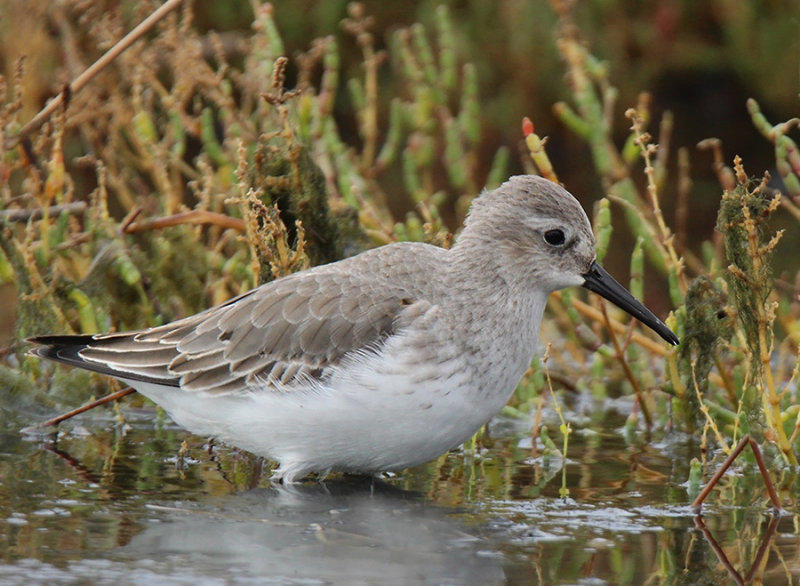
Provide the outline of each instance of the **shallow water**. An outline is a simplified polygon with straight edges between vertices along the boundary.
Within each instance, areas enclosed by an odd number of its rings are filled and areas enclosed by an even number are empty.
[[[621,430],[625,417],[612,409],[596,409],[570,439],[565,480],[569,495],[562,497],[561,458],[533,455],[527,423],[498,418],[475,452],[453,452],[435,462],[383,480],[334,477],[289,488],[271,486],[262,461],[184,433],[151,409],[122,408],[123,424],[112,409],[98,410],[64,423],[55,436],[23,436],[18,431],[41,416],[4,410],[0,431],[0,584],[723,584],[745,579],[761,548],[764,552],[753,574],[757,583],[789,584],[799,580],[797,517],[790,515],[771,521],[757,475],[732,475],[704,509],[705,534],[687,505],[688,462],[696,446],[687,437],[654,442],[626,441]],[[780,484],[788,504],[794,491]]]

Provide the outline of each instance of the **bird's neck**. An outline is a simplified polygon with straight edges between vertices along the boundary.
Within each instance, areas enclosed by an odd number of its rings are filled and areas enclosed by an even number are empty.
[[[530,364],[539,346],[539,331],[548,293],[524,282],[523,276],[504,274],[500,268],[504,263],[491,262],[493,255],[479,254],[464,245],[451,249],[451,260],[448,269],[454,272],[446,282],[457,284],[449,294],[455,333],[465,352],[472,357],[469,367],[479,376],[492,379],[482,391],[492,396],[499,406],[504,404]]]
[[[461,238],[449,253],[450,257],[449,270],[454,273],[449,282],[458,284],[458,290],[451,293],[461,299],[460,307],[466,316],[472,316],[475,324],[492,323],[498,328],[514,333],[525,346],[536,346],[542,317],[549,293],[537,287],[525,270],[518,270],[490,254],[486,254],[485,248],[490,243]]]

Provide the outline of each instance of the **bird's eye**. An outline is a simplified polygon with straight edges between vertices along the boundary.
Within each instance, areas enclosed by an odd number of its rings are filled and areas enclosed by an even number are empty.
[[[563,230],[559,229],[552,229],[544,232],[544,239],[546,243],[552,246],[561,246],[565,244],[566,240]]]

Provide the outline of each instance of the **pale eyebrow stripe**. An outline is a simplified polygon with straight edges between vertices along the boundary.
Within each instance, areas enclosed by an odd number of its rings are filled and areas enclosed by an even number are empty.
[[[563,229],[568,227],[563,225],[563,221],[552,217],[544,217],[530,216],[524,219],[524,223],[530,227],[536,230],[547,228],[554,228],[558,227]]]

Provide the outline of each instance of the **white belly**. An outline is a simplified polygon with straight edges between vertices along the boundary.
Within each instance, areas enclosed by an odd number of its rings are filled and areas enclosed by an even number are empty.
[[[325,386],[314,384],[285,391],[255,388],[238,394],[219,395],[199,394],[179,389],[132,381],[126,381],[165,409],[179,425],[197,434],[215,436],[224,442],[279,462],[281,468],[275,473],[289,483],[309,473],[333,471],[369,473],[405,468],[426,462],[461,444],[498,412],[507,401],[527,365],[509,365],[501,372],[475,371],[454,349],[437,362],[408,355],[403,360],[372,355],[349,363]]]

